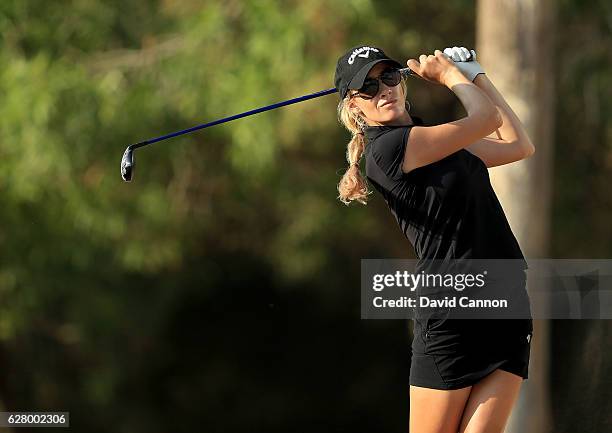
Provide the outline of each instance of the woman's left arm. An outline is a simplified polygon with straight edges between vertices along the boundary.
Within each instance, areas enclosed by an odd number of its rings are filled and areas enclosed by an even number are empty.
[[[500,113],[503,121],[502,126],[491,134],[469,145],[464,148],[474,154],[484,161],[487,167],[492,167],[506,164],[520,160],[529,157],[535,152],[535,148],[528,136],[520,120],[499,92],[485,74],[478,74],[475,78],[473,82],[486,93]]]

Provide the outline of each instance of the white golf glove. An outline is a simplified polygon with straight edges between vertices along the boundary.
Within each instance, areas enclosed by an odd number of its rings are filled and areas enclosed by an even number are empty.
[[[478,74],[483,74],[485,73],[480,64],[476,60],[476,54],[475,50],[469,50],[464,47],[458,47],[444,48],[444,54],[450,57],[466,78],[473,82],[475,78]]]

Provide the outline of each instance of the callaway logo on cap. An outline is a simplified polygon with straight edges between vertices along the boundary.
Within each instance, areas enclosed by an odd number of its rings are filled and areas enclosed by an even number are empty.
[[[348,64],[353,64],[355,59],[355,56],[358,56],[367,59],[369,56],[370,51],[378,52],[380,51],[376,48],[366,46],[358,48],[353,51],[352,50],[351,56],[347,59]]]
[[[358,89],[362,87],[365,79],[371,68],[378,63],[385,61],[398,68],[404,67],[400,63],[387,56],[381,48],[370,46],[365,44],[354,47],[349,50],[342,56],[338,60],[334,79],[335,87],[339,90],[340,99],[344,98],[349,89]]]

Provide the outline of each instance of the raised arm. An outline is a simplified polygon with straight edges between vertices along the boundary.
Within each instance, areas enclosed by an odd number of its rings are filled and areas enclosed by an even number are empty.
[[[520,120],[497,89],[485,74],[478,74],[473,83],[483,90],[499,112],[502,119],[502,125],[490,135],[471,144],[467,149],[482,159],[488,167],[492,167],[501,165],[520,160],[530,156],[535,152],[535,148]]]
[[[476,85],[467,79],[448,57],[437,49],[434,56],[420,56],[421,64],[412,58],[407,63],[410,68],[425,79],[447,86],[458,97],[468,113],[467,117],[451,122],[430,127],[413,127],[408,136],[402,169],[406,173],[414,169],[439,160],[471,144],[493,132],[501,126],[502,119],[498,110],[484,92]]]

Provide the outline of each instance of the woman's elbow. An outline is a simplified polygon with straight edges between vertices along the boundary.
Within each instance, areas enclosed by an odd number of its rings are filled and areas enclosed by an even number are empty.
[[[525,139],[514,141],[516,142],[510,143],[512,144],[518,148],[520,148],[522,152],[522,159],[528,158],[532,156],[535,152],[535,147],[529,138],[523,138]]]

